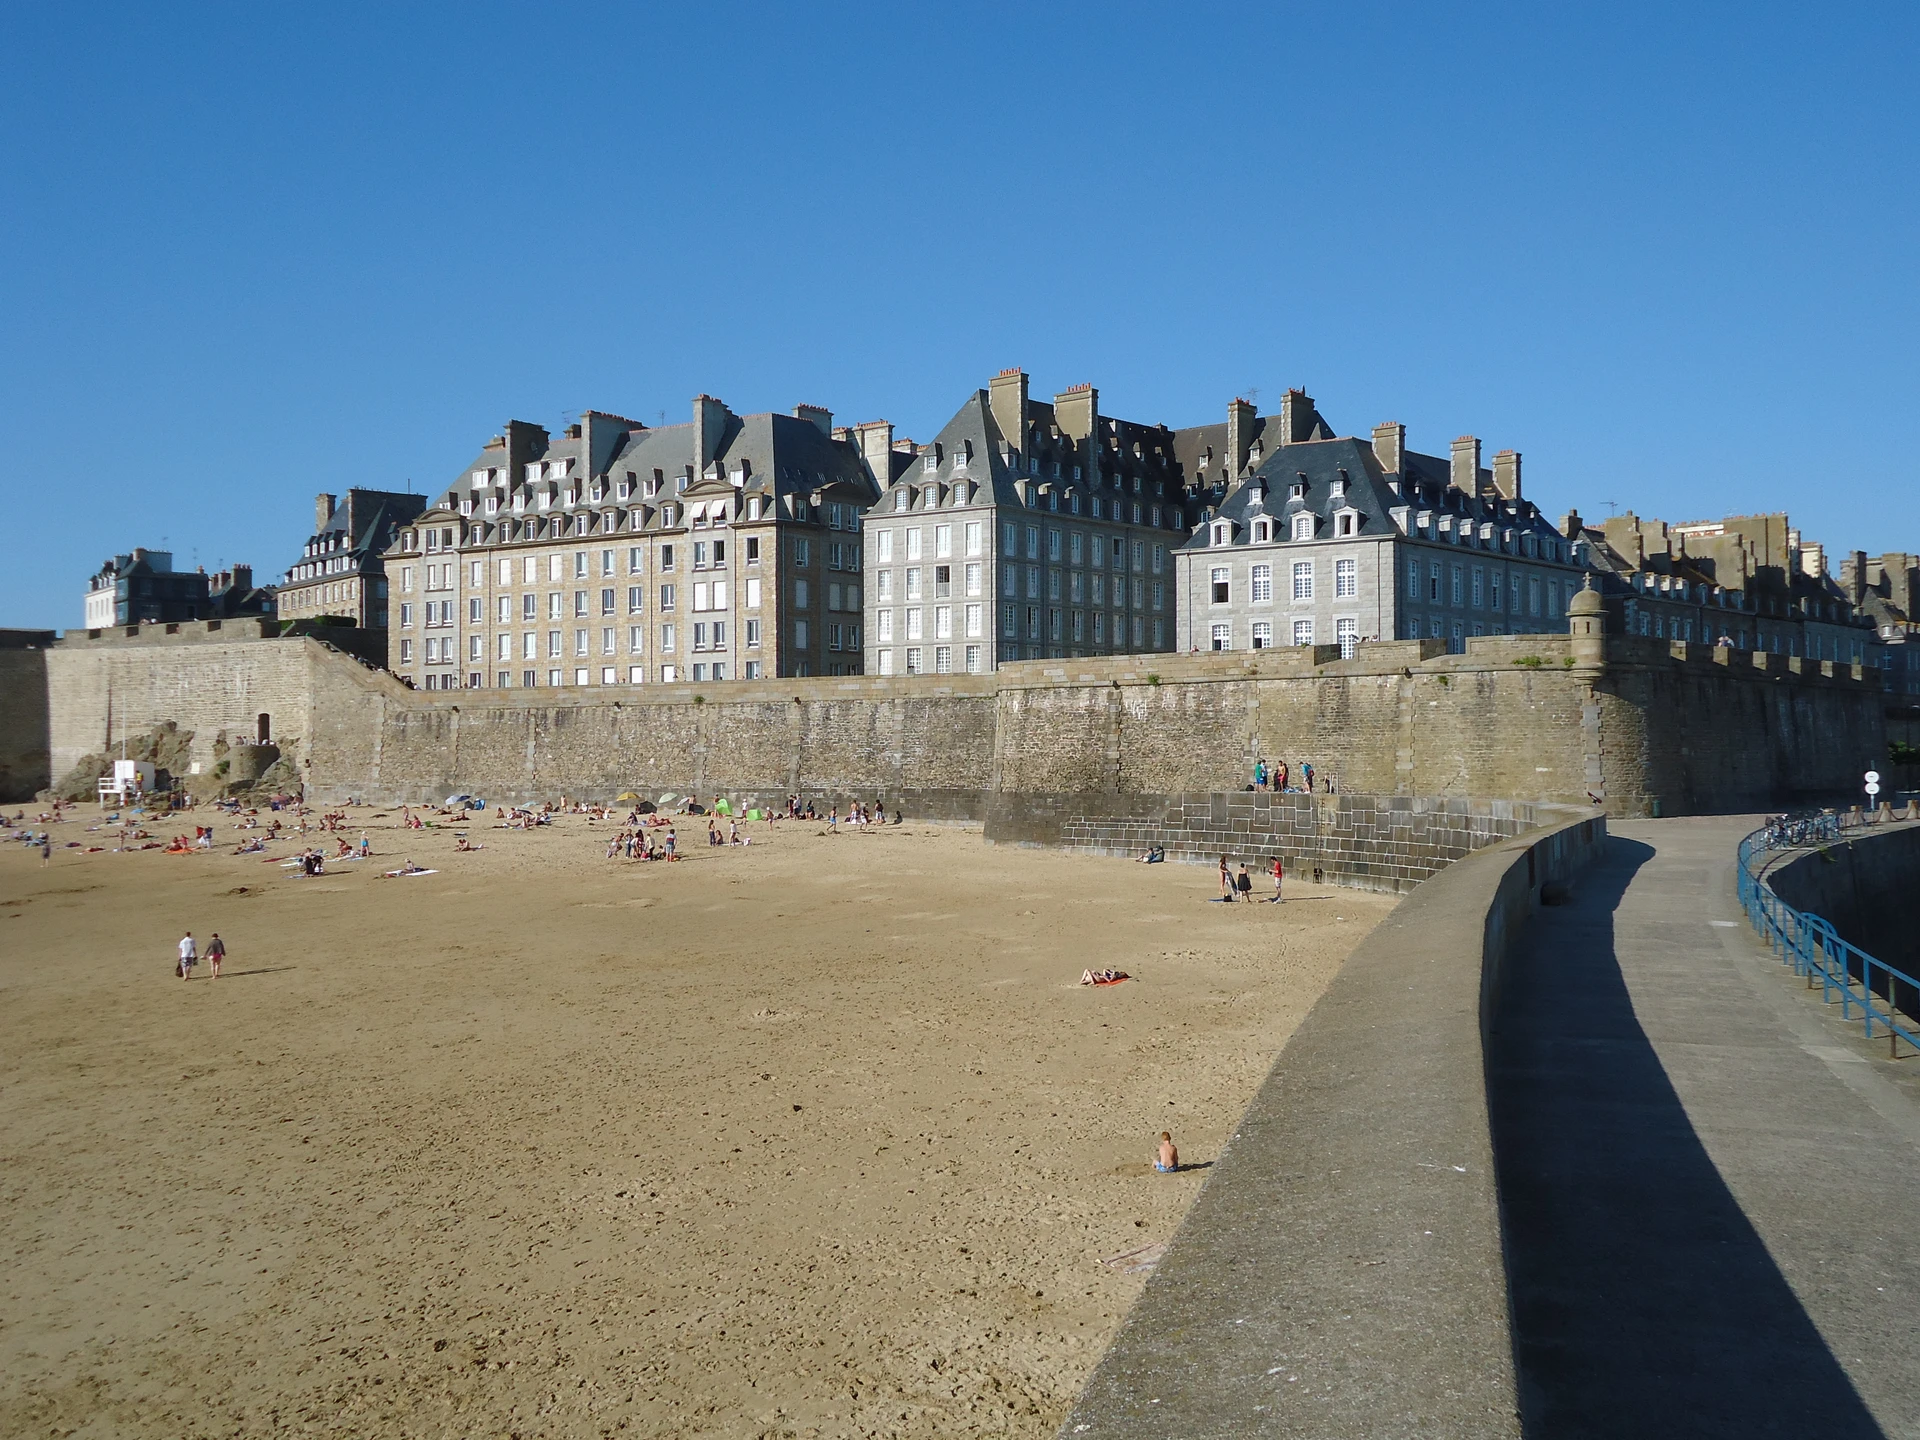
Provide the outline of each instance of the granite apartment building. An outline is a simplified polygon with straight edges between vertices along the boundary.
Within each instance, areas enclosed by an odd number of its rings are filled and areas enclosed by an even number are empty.
[[[327,493],[316,496],[316,529],[304,545],[301,558],[289,568],[277,592],[281,619],[329,617],[347,620],[359,628],[378,629],[389,626],[389,597],[381,557],[396,539],[400,529],[420,514],[427,504],[426,497],[414,494],[350,488],[342,498]]]
[[[932,441],[899,458],[865,525],[865,655],[868,674],[984,673],[1002,662],[1170,649],[1176,635],[1169,556],[1200,512],[1219,494],[1217,475],[1183,466],[1178,431],[1104,416],[1094,386],[1076,385],[1047,402],[1031,399],[1027,374],[1011,368],[971,395]],[[861,427],[868,458],[898,454],[889,429]]]
[[[1292,390],[1283,402],[1281,423],[1258,432],[1272,443],[1246,456],[1244,476],[1175,553],[1179,647],[1185,651],[1259,649],[1280,645],[1338,645],[1345,657],[1366,640],[1442,638],[1457,652],[1471,636],[1563,631],[1567,606],[1581,575],[1565,539],[1522,494],[1520,454],[1503,450],[1484,468],[1478,439],[1457,439],[1446,458],[1410,451],[1402,424],[1377,425],[1370,440],[1335,436],[1305,393]]]
[[[717,399],[701,394],[688,423],[653,428],[621,416],[589,411],[557,438],[539,426],[516,420],[485,446],[449,489],[401,533],[383,562],[391,596],[390,667],[420,689],[523,688],[857,674],[861,663],[861,514],[880,488],[850,430],[833,428],[831,411],[802,404],[791,414],[736,415]]]

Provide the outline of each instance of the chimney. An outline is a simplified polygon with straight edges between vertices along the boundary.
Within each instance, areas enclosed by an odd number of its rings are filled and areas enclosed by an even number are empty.
[[[724,403],[703,393],[695,397],[693,403],[694,444],[693,473],[697,478],[704,473],[706,468],[715,458],[725,437],[728,411]]]
[[[1372,448],[1383,471],[1389,474],[1399,473],[1404,463],[1406,426],[1399,422],[1385,422],[1374,427],[1372,434]]]
[[[1497,452],[1493,464],[1493,484],[1496,491],[1504,498],[1510,501],[1517,501],[1522,498],[1521,479],[1521,453],[1510,449]]]
[[[1075,441],[1087,441],[1094,437],[1099,416],[1097,389],[1089,383],[1082,383],[1056,395],[1054,401],[1056,421],[1064,435]]]
[[[253,586],[251,566],[237,563],[231,567],[229,588],[241,592],[251,590]]]
[[[316,498],[316,532],[324,530],[334,514],[336,501],[336,497],[331,494],[321,493]]]
[[[1256,407],[1242,398],[1237,397],[1228,404],[1228,434],[1227,447],[1232,466],[1229,478],[1236,478],[1245,470],[1253,440],[1254,424],[1257,413]]]
[[[1014,367],[1002,371],[991,380],[989,390],[989,408],[1004,441],[1016,451],[1025,451],[1029,420],[1028,401],[1028,378],[1024,370]]]
[[[1477,496],[1479,488],[1480,442],[1476,437],[1461,436],[1452,443],[1450,485],[1470,497]]]
[[[860,454],[878,489],[885,489],[892,480],[893,427],[890,422],[880,420],[863,423],[856,427]]]
[[[794,407],[792,413],[794,417],[811,422],[825,434],[832,437],[832,411],[823,407],[806,404],[799,404]]]
[[[1290,388],[1283,398],[1281,406],[1279,444],[1286,445],[1305,442],[1311,439],[1320,420],[1313,399],[1302,389]]]
[[[1568,541],[1579,542],[1581,532],[1584,528],[1584,521],[1576,510],[1571,510],[1564,516],[1561,528],[1561,533]]]

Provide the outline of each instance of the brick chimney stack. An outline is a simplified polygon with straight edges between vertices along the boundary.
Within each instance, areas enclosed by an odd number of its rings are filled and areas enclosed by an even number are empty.
[[[885,489],[892,480],[893,425],[884,419],[860,424],[856,428],[859,451],[878,489]]]
[[[316,518],[315,529],[316,533],[325,529],[335,512],[336,497],[331,494],[321,493],[316,498]]]
[[[1493,464],[1493,487],[1501,496],[1509,501],[1517,502],[1522,498],[1521,479],[1521,453],[1510,449],[1497,452]]]
[[[1311,439],[1319,419],[1313,399],[1302,389],[1290,388],[1283,397],[1281,405],[1279,445],[1287,445],[1301,443]]]
[[[1236,397],[1228,404],[1228,437],[1227,446],[1232,465],[1229,480],[1237,478],[1246,468],[1251,448],[1257,411],[1256,407],[1245,399]]]
[[[1406,426],[1399,422],[1385,422],[1374,426],[1372,434],[1372,446],[1377,460],[1384,472],[1391,474],[1401,472],[1404,464]]]
[[[1451,454],[1450,486],[1471,497],[1478,495],[1481,448],[1480,441],[1473,436],[1461,436],[1452,443]]]
[[[1027,374],[1017,366],[1000,371],[989,384],[989,408],[1006,444],[1020,452],[1026,451],[1029,420],[1029,386]]]
[[[792,412],[793,416],[813,423],[825,434],[831,437],[833,430],[831,409],[808,404],[800,404],[795,406]]]

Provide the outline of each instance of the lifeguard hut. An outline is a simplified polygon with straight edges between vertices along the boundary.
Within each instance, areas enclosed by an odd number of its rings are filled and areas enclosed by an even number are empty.
[[[130,796],[152,791],[156,777],[156,766],[150,762],[122,759],[113,761],[112,774],[98,780],[98,800],[101,805],[124,805]]]

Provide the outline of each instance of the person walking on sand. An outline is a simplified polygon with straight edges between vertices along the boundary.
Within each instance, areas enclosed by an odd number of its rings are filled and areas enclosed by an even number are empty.
[[[49,867],[52,849],[49,835],[43,833],[40,847],[43,868]]]
[[[1230,902],[1233,898],[1233,886],[1231,874],[1227,857],[1222,855],[1219,860],[1218,873],[1222,891],[1221,900]]]
[[[216,980],[220,977],[221,965],[226,953],[224,944],[217,931],[212,933],[206,955],[210,970],[210,979]]]
[[[1234,880],[1234,885],[1240,901],[1248,903],[1252,902],[1251,887],[1251,881],[1245,862],[1240,865],[1237,875]]]
[[[1177,1171],[1180,1165],[1177,1149],[1172,1140],[1170,1132],[1162,1131],[1154,1162],[1155,1171],[1162,1173],[1172,1173]]]
[[[178,947],[178,975],[184,980],[189,980],[194,966],[197,962],[197,946],[190,929],[180,941]]]
[[[1269,903],[1282,903],[1282,887],[1284,876],[1284,871],[1281,857],[1276,854],[1272,859],[1270,871],[1274,885],[1274,892]]]

